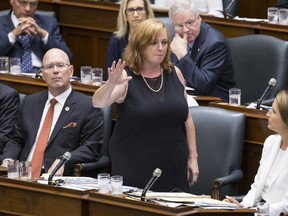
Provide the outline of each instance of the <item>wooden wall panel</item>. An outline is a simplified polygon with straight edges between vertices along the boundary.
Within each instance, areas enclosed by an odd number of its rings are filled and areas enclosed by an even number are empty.
[[[239,0],[239,8],[238,13],[240,17],[259,18],[265,18],[267,17],[267,13],[266,12],[268,7],[274,6],[276,4],[276,0]]]
[[[112,34],[110,33],[106,33],[95,31],[90,30],[82,29],[75,30],[75,28],[63,27],[62,30],[63,37],[65,38],[66,42],[71,50],[73,50],[73,58],[72,63],[75,68],[75,75],[80,77],[80,66],[86,65],[94,67],[100,67],[104,69],[105,67],[107,52],[107,48],[110,38]]]

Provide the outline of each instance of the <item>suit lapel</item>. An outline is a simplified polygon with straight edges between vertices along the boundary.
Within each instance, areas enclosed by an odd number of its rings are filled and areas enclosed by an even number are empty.
[[[11,12],[9,13],[5,16],[3,16],[3,19],[7,19],[5,20],[7,21],[3,22],[3,26],[4,32],[11,32],[11,30],[13,30],[15,28],[11,18]]]
[[[201,23],[200,31],[199,35],[196,39],[193,45],[193,46],[191,54],[191,58],[195,61],[196,61],[196,58],[201,49],[201,46],[202,44],[205,40],[206,34],[206,30],[205,26]]]
[[[32,145],[33,145],[34,141],[35,141],[40,124],[42,116],[46,101],[47,101],[48,96],[48,92],[44,93],[38,98],[38,99],[35,105],[35,109],[33,111],[33,117],[32,121],[34,122],[35,126],[32,130],[33,130],[31,135],[33,142],[29,144]]]
[[[67,124],[67,120],[70,116],[73,111],[74,111],[75,107],[76,99],[75,101],[75,96],[72,89],[72,91],[66,100],[66,101],[62,109],[58,119],[55,126],[49,139],[48,145],[53,141],[56,136],[65,125],[66,122]]]

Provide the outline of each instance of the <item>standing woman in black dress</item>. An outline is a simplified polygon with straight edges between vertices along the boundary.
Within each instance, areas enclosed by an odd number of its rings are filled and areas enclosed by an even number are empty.
[[[162,176],[156,181],[150,190],[159,191],[171,191],[177,189],[182,191],[189,192],[189,187],[197,181],[198,169],[195,129],[191,114],[189,113],[184,85],[185,81],[180,70],[171,64],[170,60],[169,33],[164,24],[156,19],[149,19],[144,21],[136,28],[131,37],[123,57],[123,61],[114,62],[109,70],[109,77],[106,83],[94,93],[93,100],[94,107],[104,107],[116,102],[117,106],[118,117],[110,143],[110,151],[112,174],[122,175],[124,179],[124,184],[144,188],[156,168],[161,168]]]

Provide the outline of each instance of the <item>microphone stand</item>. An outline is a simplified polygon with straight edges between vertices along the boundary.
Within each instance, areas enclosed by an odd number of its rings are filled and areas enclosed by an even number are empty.
[[[234,18],[234,16],[229,13],[229,12],[231,8],[234,4],[236,0],[231,0],[231,1],[227,7],[225,8],[223,13],[225,18]]]

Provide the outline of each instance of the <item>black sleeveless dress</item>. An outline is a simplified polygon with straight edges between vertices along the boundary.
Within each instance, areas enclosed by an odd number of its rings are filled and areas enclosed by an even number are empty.
[[[150,189],[154,191],[171,191],[177,189],[182,191],[189,192],[187,177],[188,143],[187,143],[185,123],[188,113],[188,107],[187,102],[184,96],[184,88],[177,76],[175,69],[170,73],[163,72],[163,86],[160,92],[156,93],[149,89],[141,76],[137,76],[126,68],[126,73],[134,78],[129,81],[128,91],[125,101],[121,104],[117,104],[118,117],[110,143],[110,151],[112,175],[123,175],[124,185],[133,186],[144,188],[151,177],[154,170],[159,167],[162,171],[162,175]],[[161,80],[161,75],[156,79]]]

